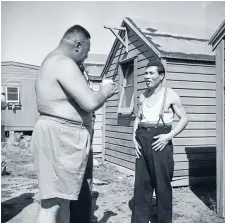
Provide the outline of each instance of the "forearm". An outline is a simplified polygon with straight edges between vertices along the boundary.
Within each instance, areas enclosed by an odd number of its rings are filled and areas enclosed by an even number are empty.
[[[86,100],[85,104],[87,105],[83,106],[83,109],[89,112],[93,112],[97,110],[101,107],[102,107],[104,103],[105,103],[108,98],[108,97],[107,93],[102,90],[96,93],[93,93],[92,97],[91,97],[87,100]]]
[[[182,132],[185,127],[187,126],[188,122],[187,116],[183,116],[185,117],[181,117],[179,121],[173,130],[169,133],[169,137],[171,140],[181,132]]]
[[[136,135],[136,131],[140,122],[140,120],[137,116],[134,122],[133,129],[133,141],[135,139]]]
[[[95,102],[93,106],[93,110],[91,111],[95,111],[102,107],[107,100],[108,99],[108,95],[103,91],[100,91],[94,94],[95,95],[94,102]]]

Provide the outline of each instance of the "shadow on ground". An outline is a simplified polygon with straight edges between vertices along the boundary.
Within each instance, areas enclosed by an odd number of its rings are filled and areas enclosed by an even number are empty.
[[[153,197],[152,202],[149,208],[149,219],[151,223],[157,223],[157,209],[156,202],[156,198],[154,198]],[[128,204],[131,211],[133,212],[134,200],[134,198],[132,198],[129,202]]]
[[[19,196],[5,201],[1,203],[1,222],[3,223],[7,222],[19,214],[23,209],[34,201],[32,197],[34,196],[34,193],[25,193]]]
[[[90,222],[95,223],[107,223],[110,217],[117,215],[115,212],[109,210],[104,212],[103,216],[99,221],[98,219],[94,214],[95,211],[97,211],[99,207],[98,206],[96,203],[97,203],[97,201],[99,194],[97,191],[93,191],[92,196],[92,221]]]
[[[209,184],[205,184],[207,185],[200,184],[195,186],[191,186],[191,189],[196,196],[209,208],[213,211],[216,212],[216,183],[213,183]]]

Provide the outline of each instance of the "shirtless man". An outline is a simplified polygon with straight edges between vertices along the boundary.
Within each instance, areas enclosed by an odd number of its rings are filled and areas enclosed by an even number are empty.
[[[96,110],[103,105],[106,100],[118,91],[114,83],[110,83],[103,85],[98,93],[94,93],[89,87],[85,78],[79,67],[87,57],[90,47],[90,35],[87,30],[77,24],[67,30],[60,42],[59,46],[45,58],[40,68],[36,81],[36,86],[37,106],[40,116],[35,126],[32,137],[32,152],[34,159],[35,166],[37,170],[39,185],[40,207],[36,219],[36,223],[53,223],[57,222],[64,223],[68,223],[70,218],[69,207],[70,200],[74,201],[78,200],[86,169],[89,156],[92,127],[92,112]]]
[[[134,123],[133,136],[133,141],[135,146],[136,158],[136,168],[134,192],[134,204],[131,223],[149,223],[149,210],[152,198],[154,188],[156,192],[157,208],[157,213],[158,223],[172,223],[172,190],[171,183],[174,169],[173,150],[172,139],[182,131],[186,126],[188,122],[185,110],[181,102],[180,98],[174,90],[170,88],[162,86],[162,82],[165,76],[165,70],[163,64],[158,61],[151,61],[147,66],[145,73],[145,78],[147,89],[139,98],[139,107],[137,116]],[[173,130],[172,128],[172,124],[175,113],[179,117],[179,121]]]

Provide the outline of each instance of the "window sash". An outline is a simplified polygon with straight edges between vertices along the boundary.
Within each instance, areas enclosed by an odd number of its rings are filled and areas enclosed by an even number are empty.
[[[11,103],[9,102],[15,103],[19,103],[20,99],[20,93],[19,89],[20,91],[19,87],[6,87],[6,100],[8,104],[8,102]],[[15,96],[17,97],[14,97]]]
[[[117,113],[126,114],[132,114],[132,113],[134,109],[134,62],[133,60],[133,64],[128,64],[127,68],[125,71],[122,66],[121,68],[122,73],[119,75],[123,75],[123,83],[121,86],[121,93],[119,101],[119,105],[118,108]],[[127,100],[126,95],[127,89],[128,89],[131,88],[133,89],[132,94],[129,98],[129,102],[128,100],[129,106],[124,106],[124,102],[125,104],[127,103],[126,98]],[[127,86],[127,80],[128,78],[132,78],[133,79],[129,80],[129,84]],[[131,75],[132,77],[129,76]],[[125,65],[121,65],[123,66]],[[133,70],[130,70],[131,69]],[[129,72],[130,71],[132,72]]]

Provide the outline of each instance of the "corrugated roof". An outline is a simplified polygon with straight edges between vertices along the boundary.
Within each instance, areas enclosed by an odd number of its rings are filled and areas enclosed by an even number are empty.
[[[89,75],[93,76],[100,77],[101,74],[104,66],[104,64],[100,64],[84,63],[84,66],[86,70],[89,74]]]
[[[182,30],[175,25],[171,27],[166,26],[165,25],[163,29],[161,24],[161,30],[157,27],[152,27],[150,22],[143,20],[136,19],[126,18],[143,36],[145,38],[163,55],[166,54],[181,54],[179,55],[186,54],[192,56],[214,56],[214,52],[212,52],[211,47],[209,47],[207,39],[200,38],[200,34],[195,34],[199,37],[194,37],[194,33],[196,33],[196,30],[191,33],[191,29],[185,29],[184,26]],[[186,35],[182,35],[183,32]]]
[[[89,63],[96,64],[94,63],[101,64],[105,64],[105,63],[107,59],[107,55],[101,54],[89,54],[87,60],[86,58],[85,63]]]

